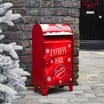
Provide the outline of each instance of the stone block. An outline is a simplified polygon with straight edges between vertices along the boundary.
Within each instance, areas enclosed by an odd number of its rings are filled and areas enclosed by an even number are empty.
[[[28,55],[24,56],[21,57],[21,61],[22,61],[26,63],[31,63],[32,62],[32,58],[31,55],[26,56]]]
[[[79,48],[74,48],[74,56],[79,56]]]
[[[78,64],[79,62],[79,57],[77,56],[78,57],[74,57],[74,64]]]
[[[78,72],[79,70],[79,64],[74,64],[74,72]]]
[[[37,0],[24,0],[25,4],[25,7],[28,8],[39,8],[40,6],[40,2]]]
[[[37,23],[39,20],[39,16],[35,16],[35,17],[31,15],[27,16],[24,16],[23,18],[24,24],[26,24]]]
[[[79,47],[80,45],[80,41],[77,39],[78,40],[74,40],[74,47]]]
[[[23,48],[29,47],[30,46],[30,42],[28,40],[25,40],[17,42],[24,47]]]
[[[40,7],[45,8],[50,8],[54,6],[53,2],[55,1],[53,0],[41,0],[40,5]]]
[[[28,55],[32,55],[32,49],[30,48],[26,48],[25,50],[25,54]]]
[[[32,33],[30,32],[20,32],[17,34],[19,39],[22,40],[28,40],[32,39]]]

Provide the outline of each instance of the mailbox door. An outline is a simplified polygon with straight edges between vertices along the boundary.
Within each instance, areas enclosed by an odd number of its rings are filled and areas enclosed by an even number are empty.
[[[80,36],[81,40],[104,40],[104,0],[81,0],[81,4],[80,15],[80,34],[81,34]],[[88,1],[86,4],[85,1]],[[88,6],[89,4],[90,6],[90,7]],[[92,7],[94,8],[89,8]]]
[[[67,84],[70,80],[71,76],[72,60],[72,42],[71,40],[63,39],[52,39],[50,40],[51,39],[45,41],[45,54],[44,58],[46,63],[46,66],[44,72],[45,73],[46,85],[52,86],[55,85]]]

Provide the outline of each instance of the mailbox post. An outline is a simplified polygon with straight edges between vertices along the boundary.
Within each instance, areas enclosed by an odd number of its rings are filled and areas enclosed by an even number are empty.
[[[41,90],[43,96],[46,96],[48,92],[48,89],[54,86],[68,86],[70,91],[74,90],[73,89],[73,45],[74,41],[73,36],[74,34],[72,29],[70,25],[66,24],[35,24],[33,28],[32,35],[32,72],[32,76],[34,88],[34,92],[39,87]]]

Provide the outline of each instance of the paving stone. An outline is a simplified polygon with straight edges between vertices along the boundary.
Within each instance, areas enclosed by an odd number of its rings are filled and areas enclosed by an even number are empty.
[[[94,102],[93,102],[90,102],[86,103],[80,103],[83,104],[103,104],[99,102],[98,103]]]
[[[85,90],[89,89],[87,90],[91,89],[91,87],[87,85],[83,85],[81,86],[77,86],[76,89],[78,90],[82,90],[87,89]]]
[[[96,96],[99,97],[104,97],[104,92],[99,92],[95,93]]]
[[[93,98],[94,97],[95,98],[96,97],[95,94],[91,93],[85,93],[84,96],[89,98]]]
[[[67,103],[67,98],[47,98],[49,99],[45,98],[40,98],[39,101],[39,103],[58,103],[56,104],[63,103]]]
[[[81,97],[79,98],[75,98],[68,100],[71,102],[76,102],[80,103],[84,102],[88,102],[88,98]]]
[[[94,97],[92,98],[88,98],[88,102],[93,103],[100,103],[97,98],[98,97]]]
[[[20,100],[21,102],[25,104],[28,104],[31,103],[29,104],[34,103],[38,103],[38,98],[25,96],[25,98]]]
[[[49,93],[48,98],[57,98],[55,97],[59,98],[63,97],[64,98],[72,98],[76,97],[76,95],[72,93],[68,92],[62,92],[64,93],[59,93],[53,94],[55,93],[51,94],[50,95]]]

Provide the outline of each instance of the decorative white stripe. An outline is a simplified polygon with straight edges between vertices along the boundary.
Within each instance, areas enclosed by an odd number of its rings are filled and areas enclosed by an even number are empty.
[[[67,35],[73,35],[73,33],[69,32],[51,32],[53,33],[48,32],[43,35],[45,36],[54,36]]]

